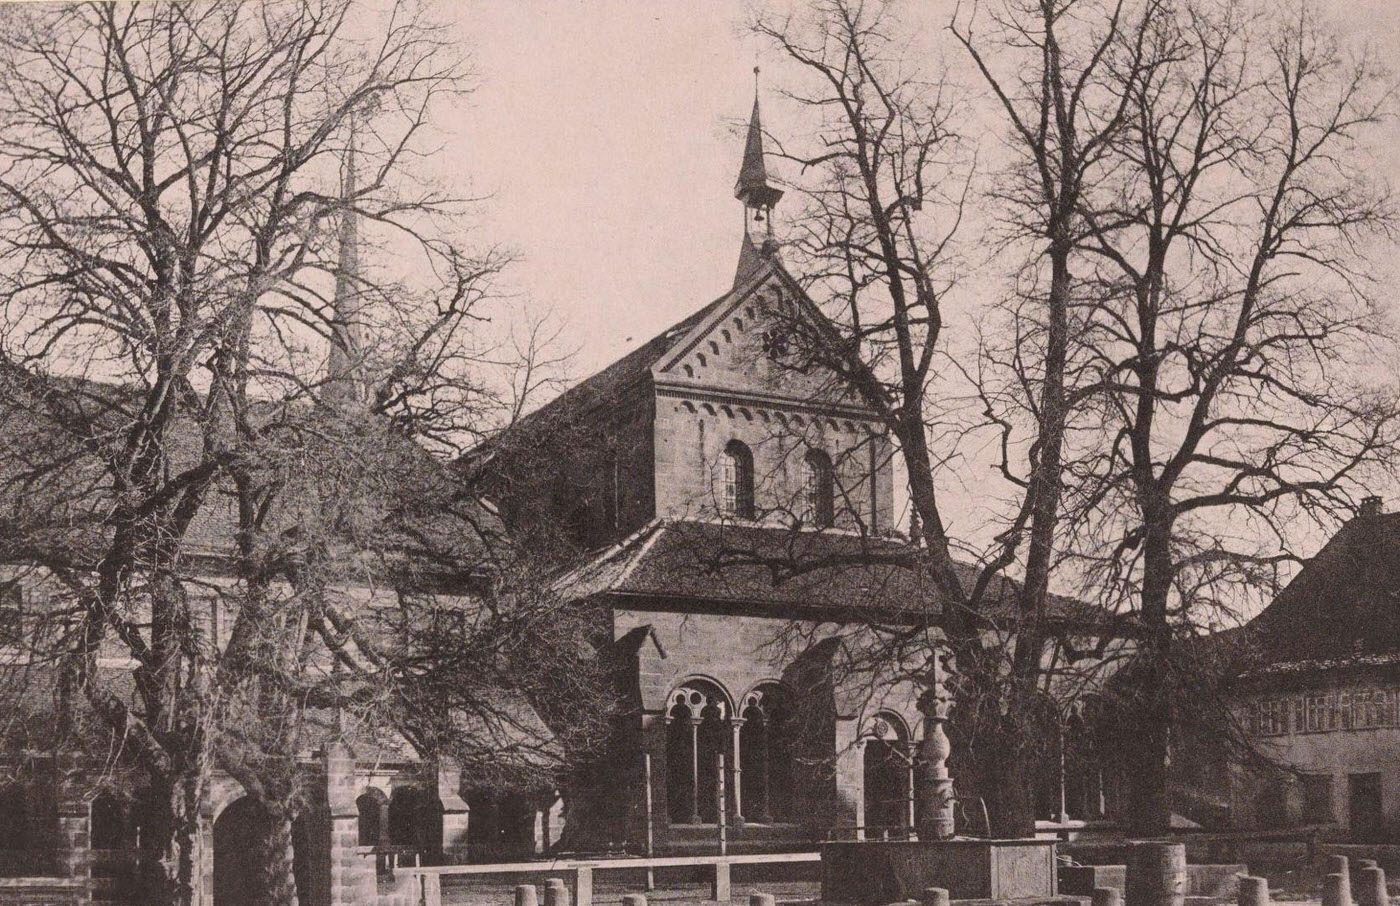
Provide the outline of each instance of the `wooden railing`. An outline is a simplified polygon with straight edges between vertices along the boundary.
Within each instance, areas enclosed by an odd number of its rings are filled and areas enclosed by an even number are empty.
[[[592,906],[595,874],[599,872],[693,867],[710,869],[711,877],[710,899],[728,903],[731,894],[730,877],[732,865],[811,863],[820,862],[819,852],[609,859],[593,860],[565,860],[473,865],[456,865],[404,868],[397,870],[387,896],[392,901],[395,897],[414,906],[442,906],[441,884],[444,877],[460,877],[502,875],[540,878],[561,877],[570,883],[574,906]]]

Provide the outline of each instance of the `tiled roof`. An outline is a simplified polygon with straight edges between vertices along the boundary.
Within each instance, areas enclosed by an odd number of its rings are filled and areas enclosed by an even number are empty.
[[[1258,616],[1248,624],[1247,631],[1263,665],[1308,664],[1338,664],[1366,656],[1400,653],[1400,513],[1388,514],[1361,514],[1345,524]]]
[[[659,599],[674,604],[683,599],[687,606],[749,612],[770,608],[785,614],[838,619],[868,618],[907,623],[936,616],[943,604],[915,549],[901,538],[875,538],[834,530],[808,531],[767,524],[659,519],[561,576],[557,583],[562,592],[578,599],[598,595]],[[1013,613],[1016,585],[1004,579],[990,586],[985,611],[995,620]],[[1052,618],[1080,620],[1093,616],[1087,605],[1055,595],[1051,603]],[[965,586],[970,585],[976,568],[958,563]]]
[[[105,522],[115,496],[111,479],[92,453],[78,442],[76,433],[8,381],[0,389],[0,539],[0,559],[36,559],[35,554],[64,547],[78,564],[101,555],[110,528]],[[412,442],[389,439],[378,452],[382,476],[402,475],[409,486],[392,500],[392,510],[370,521],[377,533],[364,547],[379,556],[381,565],[395,570],[425,568],[430,557],[436,570],[483,560],[487,544],[504,535],[495,514],[463,492],[462,482],[448,467]],[[214,558],[232,555],[237,521],[231,487],[217,484],[192,522],[184,540],[186,553]],[[110,419],[114,444],[132,420],[134,394],[117,386],[89,381],[55,383],[65,405],[82,414],[81,420]],[[198,426],[192,419],[177,419],[170,430],[168,454],[173,475],[198,463],[202,442]],[[287,412],[270,406],[265,414],[270,423]],[[288,527],[296,523],[298,515],[290,511],[279,516]]]

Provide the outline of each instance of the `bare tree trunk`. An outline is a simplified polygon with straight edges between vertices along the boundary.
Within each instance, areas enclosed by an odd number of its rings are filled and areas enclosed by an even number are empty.
[[[1132,742],[1128,760],[1132,807],[1128,819],[1129,831],[1136,836],[1156,836],[1170,831],[1169,765],[1171,728],[1174,722],[1173,703],[1175,696],[1171,674],[1171,630],[1167,610],[1172,578],[1173,564],[1170,548],[1171,526],[1162,513],[1148,515],[1144,545],[1142,605],[1142,674],[1133,699],[1134,725],[1128,737]]]

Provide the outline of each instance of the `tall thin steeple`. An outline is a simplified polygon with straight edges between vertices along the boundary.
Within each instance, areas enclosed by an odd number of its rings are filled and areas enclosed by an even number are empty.
[[[735,188],[735,196],[744,205],[744,233],[735,281],[736,285],[744,280],[760,266],[763,260],[776,254],[777,243],[774,237],[772,211],[784,193],[769,182],[764,153],[763,137],[758,90],[759,67],[755,66],[755,97],[747,133],[742,162]]]
[[[360,269],[358,249],[358,223],[354,208],[357,189],[356,158],[356,127],[353,114],[350,121],[350,136],[341,178],[342,207],[338,233],[339,246],[335,288],[332,309],[331,339],[327,379],[323,397],[328,405],[343,412],[364,406],[367,388],[363,372],[364,343],[362,335]]]

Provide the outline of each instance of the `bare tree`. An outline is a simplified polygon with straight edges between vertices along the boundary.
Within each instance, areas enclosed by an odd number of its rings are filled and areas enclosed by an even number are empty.
[[[486,574],[511,560],[492,545],[491,518],[418,443],[445,450],[490,427],[482,413],[500,410],[487,371],[501,355],[472,336],[505,256],[465,253],[444,235],[442,217],[460,210],[458,201],[414,183],[410,168],[437,99],[460,92],[462,71],[448,36],[404,3],[390,9],[374,38],[356,40],[351,0],[292,0],[249,6],[221,2],[196,6],[93,5],[8,11],[0,61],[0,222],[0,302],[6,310],[0,349],[7,430],[46,441],[5,462],[5,559],[36,565],[55,589],[45,616],[53,631],[33,637],[32,658],[55,674],[59,741],[85,737],[84,720],[106,729],[138,763],[146,790],[139,877],[143,903],[190,902],[200,807],[213,766],[234,772],[265,812],[270,830],[258,903],[295,902],[284,842],[300,802],[292,754],[329,712],[374,722],[440,695],[442,678],[466,675],[460,658],[430,661],[408,641],[444,655],[443,622],[501,639],[566,645],[559,664],[575,663],[579,631],[560,638],[543,615],[552,600]],[[467,756],[484,719],[520,723],[519,706],[501,704],[508,690],[551,707],[541,689],[500,686],[505,666],[450,699],[456,709],[436,723],[397,727],[428,756]],[[426,287],[358,267],[347,224],[367,223],[426,264]],[[345,586],[372,578],[406,590],[378,634],[349,614],[357,599]],[[482,603],[448,616],[462,596],[433,594],[444,577],[460,579]],[[491,689],[478,700],[475,722],[466,703],[471,690]],[[135,664],[129,671],[101,667],[111,656]],[[362,165],[335,179],[356,148]]]
[[[897,445],[908,474],[916,540],[942,600],[935,623],[954,654],[958,679],[954,720],[960,782],[986,796],[997,833],[1030,834],[1035,828],[1030,786],[1036,744],[1028,722],[1035,722],[1047,678],[1045,653],[1058,640],[1047,610],[1060,511],[1061,453],[1070,404],[1066,388],[1070,295],[1068,263],[1075,201],[1110,136],[1121,127],[1122,113],[1089,108],[1090,98],[1047,91],[1006,104],[1019,117],[1021,102],[1040,106],[1023,128],[1027,148],[1011,199],[1028,212],[1015,236],[1051,264],[1048,289],[1034,289],[1028,299],[1044,326],[1038,346],[1019,351],[1035,375],[1027,374],[1029,435],[1019,446],[1005,439],[1001,468],[1016,501],[992,549],[974,554],[970,540],[950,538],[941,513],[939,483],[949,475],[935,439],[954,421],[941,393],[958,367],[946,357],[943,305],[958,272],[956,237],[971,187],[970,158],[952,125],[959,111],[944,81],[922,78],[901,54],[901,26],[883,3],[816,2],[807,20],[759,21],[755,27],[812,76],[812,89],[789,94],[808,108],[826,111],[812,153],[786,148],[783,155],[803,167],[798,184],[810,203],[794,244],[835,330],[796,319],[791,331],[801,340],[787,357],[794,368],[821,365],[857,391],[862,402],[880,414]],[[1115,19],[1074,57],[1068,48],[1050,60],[1060,81],[1095,81],[1105,48],[1115,46]],[[891,629],[877,655],[932,664],[933,638]],[[999,575],[1014,563],[1025,567],[1024,581],[1013,588]],[[939,792],[924,782],[922,814],[931,815]],[[958,556],[977,560],[976,569],[961,568]]]
[[[1104,420],[1099,444],[1073,464],[1076,555],[1109,603],[1125,609],[1138,650],[1125,712],[1137,717],[1127,757],[1131,794],[1130,827],[1139,834],[1161,833],[1169,827],[1168,746],[1194,723],[1210,719],[1231,731],[1220,696],[1201,697],[1193,637],[1234,621],[1250,588],[1268,586],[1275,564],[1292,559],[1309,526],[1326,526],[1350,510],[1368,482],[1391,467],[1398,423],[1392,388],[1369,386],[1357,364],[1384,348],[1362,251],[1368,234],[1389,230],[1392,215],[1386,189],[1366,177],[1367,133],[1381,119],[1386,98],[1370,59],[1348,60],[1300,3],[1288,17],[1263,18],[1242,5],[1200,2],[1151,9],[1125,40],[1145,49],[1136,72],[1114,67],[1127,107],[1126,128],[1113,135],[1098,179],[1075,202],[1082,292],[1076,334]]]

